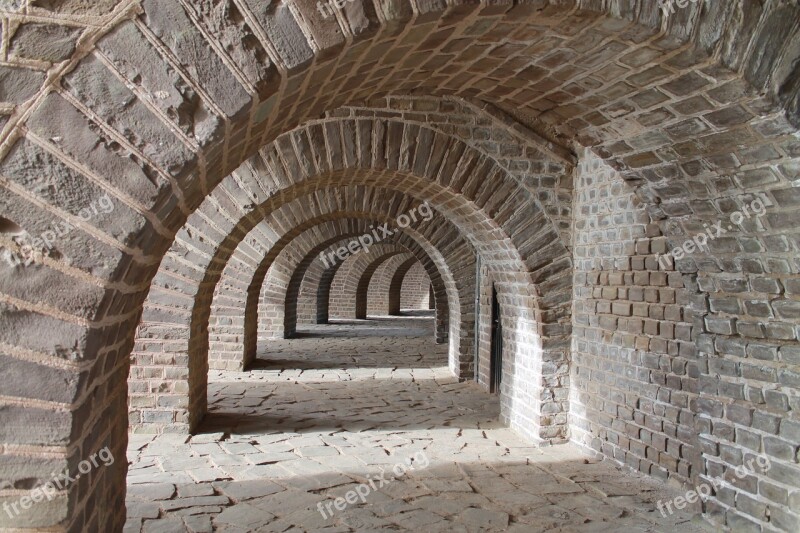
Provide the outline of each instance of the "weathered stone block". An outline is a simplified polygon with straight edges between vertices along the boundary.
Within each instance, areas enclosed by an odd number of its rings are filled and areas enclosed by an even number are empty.
[[[10,44],[9,51],[11,55],[20,58],[53,62],[59,62],[65,60],[73,53],[78,38],[82,32],[83,28],[44,23],[29,23],[23,25],[15,32]]]

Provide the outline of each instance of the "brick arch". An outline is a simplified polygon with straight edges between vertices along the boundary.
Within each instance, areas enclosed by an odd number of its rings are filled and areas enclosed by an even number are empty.
[[[405,269],[398,279],[397,274],[400,274],[401,270],[397,271],[390,281],[389,291],[390,295],[389,300],[389,306],[392,314],[401,314],[400,310],[405,308],[412,309],[433,309],[434,302],[430,298],[430,279],[425,271],[419,271],[419,265],[413,263],[409,268]],[[426,307],[420,307],[424,298],[428,300]],[[408,303],[408,306],[403,307],[404,302]]]
[[[376,270],[369,288],[368,301],[368,315],[390,315],[390,287],[392,279],[399,268],[401,268],[405,263],[410,262],[414,258],[407,258],[400,256],[389,260]]]
[[[509,340],[508,344],[512,362],[516,348],[524,349],[528,347],[539,346],[541,342],[537,328],[542,326],[536,322],[535,300],[539,300],[538,293],[531,293],[526,287],[531,283],[526,270],[531,267],[521,264],[518,251],[508,247],[515,239],[503,240],[492,240],[491,236],[503,231],[499,228],[495,228],[489,220],[480,221],[481,214],[477,218],[462,218],[463,222],[458,228],[478,227],[479,231],[467,232],[467,237],[477,242],[476,246],[483,248],[486,264],[499,272],[498,279],[500,290],[508,301],[508,306],[512,315],[518,314],[518,319],[513,320],[508,328]],[[471,359],[472,345],[468,338],[460,338],[458,351],[454,351],[451,343],[451,368],[460,375],[469,374],[469,367]],[[557,292],[565,292],[565,287],[557,280],[569,276],[568,272],[558,273],[569,265],[568,261],[546,264],[536,275],[550,276],[549,280],[541,286],[546,289],[551,283]],[[547,247],[533,241],[542,236],[537,232],[533,232],[533,237],[529,235],[523,246],[530,250],[535,249],[540,258],[532,257],[528,258],[528,264],[533,265],[541,264],[541,258],[551,252]],[[521,222],[528,224],[535,224],[538,217],[529,211],[533,206],[524,202],[518,213],[507,223],[514,224]],[[412,195],[421,189],[420,182],[423,179],[412,175],[404,175],[402,186],[394,185]],[[435,194],[449,196],[453,194],[430,182],[424,188],[430,193],[436,193],[427,199],[439,210],[444,204]],[[460,197],[455,197],[448,202],[450,206],[460,205],[468,212],[474,209]],[[562,307],[561,311],[553,310],[550,315],[555,320],[562,320],[564,312],[568,312],[568,307]],[[356,180],[368,178],[368,172],[344,181],[351,184]],[[370,197],[354,195],[350,198],[361,203]],[[541,299],[545,304],[555,298],[546,292]],[[465,212],[450,211],[449,214],[457,219]],[[546,227],[542,234],[556,236],[555,232]],[[205,387],[204,379],[194,380],[198,387]],[[472,180],[480,180],[481,172],[470,175]],[[202,402],[204,395],[201,391],[193,395]],[[198,306],[202,325],[202,313],[206,313],[204,306]],[[505,201],[504,208],[511,208],[515,202]],[[561,354],[557,356],[563,359],[566,355],[559,346]],[[480,188],[469,193],[475,195],[480,194]],[[256,293],[251,289],[257,285],[251,283],[250,295]],[[451,328],[456,324],[457,320],[451,320]],[[467,172],[468,166],[460,170]],[[528,295],[520,299],[519,294]],[[509,371],[509,377],[513,379],[513,374]],[[197,310],[199,299],[194,306]],[[444,209],[449,210],[453,208],[445,206]],[[328,201],[333,196],[327,196]],[[462,286],[460,290],[467,290]]]
[[[414,310],[423,309],[431,309],[433,304],[430,300],[430,295],[431,287],[430,280],[425,272],[419,268],[419,265],[414,265],[407,273],[403,281],[401,288],[401,309],[410,309]]]
[[[392,254],[376,258],[363,272],[358,282],[356,293],[355,317],[359,319],[367,319],[369,305],[368,303],[369,291],[370,286],[373,281],[373,277],[379,267],[383,265],[390,259],[398,254]]]
[[[549,331],[563,337],[569,313],[569,288],[563,284],[570,278],[568,253],[547,216],[538,207],[536,200],[507,172],[495,162],[459,139],[428,128],[392,120],[349,120],[334,118],[310,124],[277,140],[263,150],[261,155],[220,185],[187,224],[185,233],[189,238],[176,241],[176,250],[182,254],[185,247],[195,248],[196,239],[206,237],[201,246],[216,246],[211,261],[201,260],[197,266],[207,263],[202,281],[192,289],[193,306],[188,347],[191,361],[187,378],[193,399],[189,413],[203,413],[206,368],[200,366],[207,360],[209,298],[225,270],[230,268],[242,241],[248,248],[256,245],[253,235],[258,224],[272,216],[273,211],[322,185],[391,182],[394,189],[427,201],[454,221],[483,256],[484,263],[497,273],[498,286],[510,309],[519,315],[508,329],[509,351],[529,357],[541,353],[547,359],[566,360],[564,345],[554,336],[552,353],[546,346],[540,353],[538,346],[551,340],[542,332]],[[324,144],[312,143],[310,149],[323,152],[315,156],[315,166],[331,164],[333,168],[317,176],[303,176],[303,170],[308,163],[284,138],[300,144],[329,136]],[[352,149],[370,139],[377,143],[388,142],[375,161],[369,152],[338,154],[337,137],[346,131],[354,135]],[[298,183],[277,191],[262,203],[241,204],[245,198],[261,198],[270,185],[260,182],[267,178],[277,184],[290,176],[298,178]],[[219,208],[235,196],[243,209],[239,221],[218,217]],[[410,137],[421,147],[404,152],[392,150],[391,139]],[[471,360],[469,343],[463,340],[461,352],[451,357],[452,369],[463,373],[456,361]],[[198,230],[208,227],[209,221],[230,228],[227,237],[220,238]],[[514,357],[509,357],[509,394],[514,393]],[[549,387],[560,382],[531,376],[533,380]],[[524,409],[527,400],[507,403],[509,409]],[[542,316],[559,325],[548,329],[541,321]],[[178,422],[193,427],[199,419],[189,418]],[[552,434],[563,434],[565,427],[548,429]],[[318,194],[314,201],[324,203],[330,199]],[[360,170],[356,176],[348,172],[354,169]],[[531,366],[531,371],[537,373],[539,366]],[[535,280],[537,289],[528,289]],[[339,168],[348,163],[352,168]],[[157,275],[154,288],[159,286]]]
[[[453,367],[465,372],[461,367],[468,369],[471,363],[468,347],[460,339],[467,336],[460,333],[471,331],[473,324],[466,319],[469,315],[469,304],[466,298],[470,290],[474,290],[474,285],[468,276],[463,276],[461,283],[456,283],[456,276],[465,269],[474,264],[474,251],[469,250],[463,241],[458,248],[465,253],[459,256],[459,262],[453,271],[441,253],[427,244],[426,234],[407,229],[388,241],[407,250],[423,264],[431,279],[435,280],[434,296],[439,307],[436,316],[434,334],[437,343],[449,342],[449,358]],[[300,299],[298,295],[304,282],[316,266],[318,270],[310,284],[310,291],[315,300],[316,316],[317,323],[327,323],[329,318],[328,308],[330,300],[330,291],[332,280],[342,263],[338,258],[329,267],[320,267],[315,258],[320,249],[315,249],[298,264],[286,289],[284,298],[286,311],[285,332],[292,335],[297,329],[297,309]],[[361,236],[371,228],[366,223],[360,233],[354,234],[349,238]],[[333,251],[339,246],[338,242],[333,248],[327,250]]]
[[[319,310],[317,303],[317,295],[321,277],[327,269],[321,261],[316,261],[311,264],[303,277],[297,296],[297,323],[298,327],[302,324],[315,324],[326,323],[328,315],[327,309]],[[371,314],[387,314],[388,304],[388,282],[382,288],[375,284],[371,285],[369,298]],[[402,255],[388,260],[376,273],[376,277],[382,272],[393,272],[399,263],[406,260]],[[339,246],[333,246],[326,252],[335,253]],[[381,304],[382,300],[385,305]]]
[[[402,286],[408,272],[415,264],[411,262],[407,262],[398,268],[391,280],[389,288],[389,313],[395,315],[400,315],[401,306]]]
[[[40,268],[4,271],[3,328],[15,360],[29,364],[42,383],[63,372],[71,386],[54,398],[52,390],[7,384],[2,396],[21,400],[4,416],[28,430],[8,444],[31,446],[17,480],[38,478],[55,451],[75,465],[86,447],[107,436],[119,457],[125,452],[124,381],[135,328],[152,277],[175,232],[213,186],[268,139],[337,102],[366,98],[393,89],[438,91],[479,96],[528,113],[588,145],[604,145],[597,150],[645,190],[648,206],[658,206],[661,192],[671,197],[672,211],[656,210],[657,219],[700,215],[699,210],[676,215],[680,198],[666,186],[701,171],[700,190],[727,176],[726,163],[746,135],[757,147],[780,154],[781,163],[755,158],[743,179],[754,187],[767,168],[779,182],[780,209],[794,208],[786,188],[797,152],[789,135],[798,124],[798,86],[789,75],[798,55],[792,47],[796,41],[797,6],[785,3],[727,2],[693,4],[670,17],[662,16],[656,2],[545,2],[529,4],[354,4],[342,18],[318,22],[311,6],[299,8],[297,20],[285,5],[245,10],[239,27],[197,11],[191,20],[184,11],[200,4],[151,1],[121,4],[90,23],[78,21],[82,42],[64,68],[28,73],[8,99],[9,118],[1,132],[4,160],[19,156],[19,146],[43,148],[92,183],[107,187],[120,202],[114,221],[100,217],[87,224],[74,219],[74,196],[33,195],[20,160],[0,170],[12,180],[3,187],[3,212],[31,234],[68,219],[80,228],[60,244],[56,255],[43,254]],[[76,487],[58,501],[62,512],[13,525],[49,526],[60,520],[75,529],[120,530],[123,523],[124,461],[117,468],[104,470],[93,485]],[[641,123],[672,128],[669,142],[644,135],[631,145],[624,141]],[[726,197],[725,183],[705,190],[703,200]],[[27,400],[57,401],[58,411],[28,406]],[[399,61],[388,40],[407,51],[407,60]],[[253,51],[234,46],[246,40],[260,43]],[[274,29],[278,18],[286,19],[285,33]],[[34,166],[54,164],[47,157],[34,159]],[[504,41],[509,36],[519,39],[521,47]],[[40,331],[60,332],[44,339]],[[536,62],[514,62],[525,55]],[[212,65],[201,70],[187,65]],[[94,42],[98,51],[86,55]]]
[[[314,249],[309,251],[296,267],[287,277],[286,283],[279,284],[286,289],[275,295],[275,301],[271,303],[271,308],[279,307],[285,309],[280,321],[280,327],[265,331],[259,331],[262,339],[279,337],[290,338],[295,334],[299,323],[297,309],[300,299],[293,296],[300,291],[294,288],[300,278],[299,286],[302,287],[302,282],[316,263],[323,264],[319,258],[321,254],[326,253],[332,254],[340,247],[346,245],[359,237],[360,233],[339,235],[322,243]],[[400,253],[409,253],[405,248],[400,252],[400,247],[390,242],[380,243],[381,249],[390,248]],[[263,292],[268,292],[271,281],[267,279],[264,284]],[[339,259],[334,259],[331,266],[340,264]],[[314,310],[316,314],[316,295]],[[364,229],[369,229],[367,224]],[[327,321],[319,321],[326,324]]]
[[[333,285],[333,279],[343,263],[338,263],[324,270],[320,276],[315,295],[317,310],[317,319],[324,323],[329,323],[330,319],[330,313],[329,306],[331,297],[330,292]]]
[[[305,196],[273,213],[268,225],[275,239],[271,248],[260,261],[244,269],[229,262],[223,271],[222,280],[216,287],[209,320],[209,367],[217,369],[245,369],[256,356],[257,339],[282,337],[293,332],[295,325],[284,327],[284,315],[283,294],[300,258],[306,255],[313,259],[328,241],[349,235],[358,236],[354,231],[366,232],[370,229],[362,224],[354,224],[335,211],[335,206],[330,206],[327,212],[311,210],[303,214],[302,223],[292,227],[298,220],[288,223],[284,215],[289,212],[298,212],[305,202]],[[426,262],[433,271],[438,267],[428,258]],[[439,285],[439,294],[445,295],[445,286]],[[427,254],[421,247],[417,252],[427,258]],[[382,209],[377,204],[372,210],[377,213]],[[441,284],[442,276],[436,275],[437,284]],[[378,216],[388,216],[386,211]],[[447,328],[446,318],[442,327]],[[229,341],[222,343],[226,335]],[[280,228],[292,228],[287,231]]]
[[[326,247],[331,240],[320,227],[328,227],[327,233],[338,235],[332,239],[345,238],[347,233],[340,235],[334,232],[353,229],[337,223],[347,221],[342,219],[326,220],[298,235],[294,232],[275,243],[280,251],[269,256],[265,286],[258,299],[249,297],[247,288],[253,273],[236,286],[225,286],[221,283],[217,285],[209,321],[209,368],[214,369],[242,370],[247,368],[257,355],[257,341],[285,337],[284,327],[283,305],[277,306],[271,297],[275,290],[274,286],[287,283],[298,254],[309,254],[308,246],[321,246],[317,241],[322,238],[328,238],[321,244]],[[257,302],[257,307],[247,302]],[[354,239],[358,234],[352,233]]]
[[[459,313],[465,296],[471,289],[470,276],[462,276],[463,282],[457,282],[454,274],[473,264],[475,252],[452,224],[433,211],[431,221],[404,229],[402,233],[393,235],[393,242],[400,242],[409,249],[425,264],[430,276],[436,280],[436,296],[443,311],[437,315],[436,339],[444,343],[448,336],[458,340],[460,330],[471,331],[470,323],[460,324]],[[330,189],[330,196],[339,199],[318,205],[313,202],[300,201],[305,210],[286,209],[295,214],[295,227],[283,240],[307,227],[311,227],[330,218],[366,218],[390,225],[397,216],[416,208],[420,204],[408,195],[373,187],[367,188],[340,187]],[[297,255],[301,260],[286,268],[292,274],[288,285],[279,282],[264,288],[264,280],[271,264],[276,248],[267,253],[255,269],[248,284],[245,312],[249,324],[244,334],[246,339],[256,339],[256,329],[262,329],[252,317],[266,314],[267,308],[255,311],[261,294],[265,292],[275,295],[270,313],[279,315],[270,327],[272,335],[278,335],[281,312],[286,309],[283,332],[291,334],[296,328],[296,292],[299,288],[306,269],[320,251],[319,246],[306,253]],[[457,361],[462,360],[469,365],[469,351],[467,346],[461,343],[450,345],[450,357],[455,368]],[[355,232],[359,235],[372,231],[367,225],[356,220],[355,225],[339,230],[341,236]],[[439,250],[440,242],[448,242],[449,246]],[[252,351],[245,347],[246,359]],[[313,193],[318,197],[324,190]],[[458,328],[449,334],[451,328]]]
[[[376,209],[371,213],[349,213],[333,215],[339,217],[347,217],[333,237],[319,236],[308,246],[303,249],[296,248],[291,251],[297,256],[286,266],[285,273],[276,278],[269,275],[265,277],[259,273],[269,269],[264,262],[252,277],[248,291],[246,312],[249,318],[255,311],[256,294],[258,296],[258,317],[269,317],[261,320],[250,319],[247,335],[255,335],[253,324],[257,324],[258,338],[291,337],[297,330],[297,294],[309,268],[318,262],[321,253],[329,251],[332,244],[338,245],[344,241],[350,241],[370,232],[373,225],[387,220],[389,213]],[[453,304],[457,307],[461,296],[453,290],[462,291],[452,278],[452,268],[447,257],[442,256],[429,240],[431,233],[410,229],[372,247],[386,244],[395,247],[401,246],[424,264],[436,281],[436,294],[444,311],[437,316],[435,338],[440,342],[447,341],[450,319],[448,310]],[[312,218],[307,224],[330,219],[331,214]],[[330,267],[338,267],[340,262],[337,258]],[[452,353],[456,354],[460,347],[452,346]],[[458,328],[469,328],[468,323]],[[438,221],[442,224],[448,224],[443,220]],[[269,301],[265,295],[270,295]],[[452,305],[447,302],[452,299]]]
[[[359,254],[348,258],[343,262],[330,282],[331,286],[329,290],[330,294],[329,313],[332,318],[345,318],[366,319],[366,299],[369,283],[376,268],[389,259],[403,253],[405,249],[394,247],[385,247],[387,248],[370,250],[370,254]],[[322,285],[319,290],[324,290]]]
[[[327,228],[331,236],[358,229],[362,232],[368,228],[331,225],[320,225],[325,221],[365,216],[355,210],[362,206],[363,191],[352,188],[331,188],[330,191],[318,190],[282,205],[260,224],[268,223],[273,237],[272,246],[257,263],[252,262],[249,270],[245,269],[246,280],[231,278],[214,297],[223,297],[225,302],[247,302],[237,308],[232,306],[234,315],[244,316],[244,331],[240,330],[242,339],[252,341],[249,345],[235,339],[230,349],[214,354],[211,360],[206,343],[205,358],[195,355],[194,359],[173,359],[162,365],[147,364],[146,380],[133,379],[131,387],[143,390],[158,390],[157,407],[145,410],[131,409],[131,425],[138,429],[148,427],[150,431],[179,431],[193,428],[205,414],[208,365],[213,362],[216,368],[243,368],[255,357],[256,313],[266,314],[267,308],[257,309],[265,275],[286,250],[290,254],[283,265],[289,273],[293,271],[297,262],[314,244],[319,232],[310,232],[301,247],[289,248],[311,228]],[[440,298],[452,300],[453,304],[443,305],[442,317],[437,322],[437,339],[445,338],[449,322],[455,328],[453,339],[459,339],[461,328],[458,311],[447,317],[447,310],[459,310],[459,301],[472,290],[471,285],[453,281],[451,270],[458,270],[461,265],[449,266],[454,260],[443,257],[434,244],[427,243],[426,238],[441,239],[446,235],[450,243],[462,243],[454,251],[465,250],[466,244],[457,234],[457,229],[435,212],[432,222],[418,232],[409,227],[404,232],[414,238],[406,238],[407,246],[413,246],[420,259],[433,255],[437,260],[425,260],[437,280],[446,280],[437,289]],[[388,222],[416,205],[413,199],[398,193],[384,193],[376,189],[369,216],[382,222]],[[181,322],[175,322],[167,327],[163,320],[158,322],[143,321],[139,330],[155,329],[155,334],[148,339],[148,348],[163,339],[165,330],[169,336]],[[455,362],[462,352],[466,365],[469,360],[468,344],[452,344],[450,351]],[[210,306],[200,309],[201,316],[210,321],[214,308]],[[341,200],[318,204],[313,197],[323,198],[327,195]],[[189,399],[188,404],[181,399],[186,389],[175,386],[186,383]],[[206,330],[195,321],[189,329],[193,332]],[[227,316],[227,308],[214,315],[221,321]],[[470,250],[456,256],[459,261],[466,261]],[[279,282],[269,292],[286,291]],[[187,284],[181,289],[196,291],[198,286]],[[463,327],[470,331],[472,324],[466,323]],[[308,256],[313,260],[317,255],[316,251]],[[190,337],[189,346],[198,342]],[[283,302],[283,296],[278,296],[276,301]],[[422,247],[414,241],[424,241]]]
[[[297,292],[297,308],[305,304],[307,306],[305,317],[298,312],[296,321],[298,325],[304,323],[329,323],[329,317],[330,290],[333,282],[331,274],[335,275],[343,263],[337,257],[330,266],[326,267],[319,261],[313,262],[305,272]],[[407,249],[398,249],[398,254],[393,255],[391,259],[413,257]],[[329,253],[335,253],[343,245],[349,244],[348,238],[325,251]],[[442,334],[443,338],[447,339],[447,328],[443,328]],[[287,294],[287,307],[292,294],[290,290]]]
[[[286,292],[286,307],[287,311],[286,332],[294,333],[300,324],[324,324],[329,322],[328,310],[330,282],[327,277],[336,272],[343,262],[335,255],[338,250],[365,233],[361,232],[346,236],[341,240],[334,243],[328,248],[321,251],[318,257],[324,255],[333,256],[331,265],[316,259],[309,254],[294,273],[292,277],[293,281]],[[325,277],[328,291],[324,297],[320,292],[320,284]],[[294,309],[294,317],[290,317],[290,309]],[[364,231],[369,230],[370,223],[364,227]]]

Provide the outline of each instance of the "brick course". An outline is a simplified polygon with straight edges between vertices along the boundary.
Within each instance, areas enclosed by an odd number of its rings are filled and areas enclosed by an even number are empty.
[[[417,310],[431,309],[434,308],[434,303],[431,299],[431,283],[429,277],[420,264],[414,264],[407,272],[402,282],[400,300],[400,309]]]
[[[506,348],[502,417],[523,434],[552,443],[571,438],[654,476],[681,482],[723,476],[730,481],[703,509],[709,519],[733,528],[797,529],[798,270],[797,251],[800,90],[797,71],[800,7],[789,1],[696,2],[666,17],[654,0],[461,3],[351,2],[340,18],[320,19],[311,3],[289,5],[243,0],[228,3],[147,1],[19,2],[3,5],[0,85],[0,246],[20,253],[20,236],[35,236],[64,221],[75,228],[29,265],[0,264],[0,339],[9,374],[25,376],[0,383],[3,454],[19,460],[19,468],[2,476],[0,501],[13,500],[17,487],[41,484],[53,459],[73,466],[106,443],[123,458],[127,428],[125,379],[128,372],[136,380],[171,379],[186,412],[203,413],[213,303],[221,321],[225,289],[251,294],[252,276],[278,239],[297,227],[260,224],[280,209],[325,188],[328,199],[354,188],[360,201],[379,188],[431,204],[461,238],[452,248],[447,227],[431,233],[427,253],[440,270],[447,302],[451,368],[461,377],[483,369],[486,341],[485,289],[491,280],[500,292]],[[120,531],[124,520],[124,460],[85,478],[52,503],[11,522],[0,513],[0,527],[43,528],[64,531]],[[671,271],[660,270],[654,255],[675,247],[758,197],[769,211],[712,241],[709,253],[684,256]],[[731,483],[731,468],[754,453],[771,456],[773,468],[739,486]],[[112,195],[116,215],[82,220],[79,210],[102,190]],[[472,332],[476,283],[480,286],[477,355]],[[54,371],[69,385],[60,397],[52,397]],[[143,402],[160,397],[137,385],[129,390]],[[197,422],[188,416],[171,421],[183,432]],[[365,201],[355,213],[377,217]],[[476,281],[475,256],[485,271]]]

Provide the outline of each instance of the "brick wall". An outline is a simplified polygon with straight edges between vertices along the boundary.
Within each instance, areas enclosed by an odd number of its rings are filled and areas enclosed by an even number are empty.
[[[412,266],[417,263],[416,258],[399,255],[388,260],[376,270],[368,290],[368,314],[372,315],[385,316],[390,314],[390,289],[392,281],[396,273],[405,271]]]
[[[421,265],[414,265],[407,273],[403,281],[400,300],[401,309],[417,310],[422,309],[429,309],[433,308],[433,304],[430,300],[430,295],[431,287],[429,278]]]
[[[575,222],[574,333],[572,356],[573,405],[571,411],[573,439],[600,450],[635,468],[664,479],[673,475],[685,482],[700,452],[694,443],[694,416],[688,407],[695,394],[697,369],[690,320],[682,303],[688,298],[680,273],[660,270],[653,252],[665,252],[666,242],[631,188],[619,175],[590,152],[586,152],[576,179],[576,208],[580,212]],[[694,378],[687,367],[691,363],[695,365]]]
[[[675,261],[664,261],[663,254],[684,244],[692,234],[677,231],[666,237],[620,174],[587,151],[580,165],[576,181],[574,317],[571,418],[573,439],[647,474],[676,483],[695,486],[717,480],[722,484],[709,501],[695,507],[717,521],[742,530],[776,527],[790,531],[799,516],[791,510],[800,476],[796,455],[800,425],[792,417],[795,329],[783,322],[780,311],[786,305],[782,291],[793,283],[780,272],[743,272],[735,277],[713,268],[700,251]],[[771,239],[763,226],[746,224],[738,233],[739,239]],[[737,471],[757,459],[770,462],[770,469],[755,468],[740,478]],[[720,201],[714,214],[724,220],[733,202]],[[742,192],[745,204],[754,197]],[[778,207],[766,195],[765,203]]]
[[[200,2],[6,2],[2,15],[0,145],[2,226],[35,236],[55,224],[72,223],[74,231],[31,265],[0,265],[5,370],[25,378],[1,380],[3,453],[21,466],[3,477],[4,488],[44,483],[54,457],[74,464],[106,436],[117,455],[123,453],[127,423],[124,394],[129,358],[145,366],[133,391],[158,384],[155,404],[180,405],[171,429],[192,427],[204,413],[211,305],[219,281],[233,254],[258,263],[271,248],[270,229],[254,227],[274,210],[300,196],[299,187],[356,187],[361,201],[379,184],[430,199],[474,246],[501,294],[509,369],[503,416],[526,435],[563,439],[570,325],[577,326],[575,380],[594,367],[599,380],[611,373],[591,358],[603,357],[639,390],[621,396],[612,386],[599,405],[576,399],[576,426],[593,445],[664,478],[720,474],[755,451],[775,458],[771,472],[721,492],[706,510],[717,522],[743,529],[799,529],[787,506],[797,507],[797,340],[797,192],[800,83],[796,76],[799,5],[787,1],[695,2],[667,17],[652,0],[613,2],[552,0],[530,3],[351,3],[345,16],[320,21],[312,4],[239,2],[223,15]],[[571,233],[573,177],[563,154],[588,145],[636,189],[652,220],[616,264],[583,264],[574,291],[570,247],[574,241],[576,263],[586,261]],[[123,523],[124,461],[117,470],[102,470],[15,523],[0,514],[0,526],[78,531],[118,531]],[[671,246],[712,218],[742,207],[738,196],[763,192],[772,210],[750,230],[715,241],[712,255],[678,263],[683,290],[646,262],[662,245],[653,221]],[[474,355],[469,333],[475,312],[457,300],[474,291],[474,262],[461,261],[449,256],[440,293],[450,304],[451,366],[459,376],[468,373]],[[102,190],[114,198],[115,216],[82,221],[79,211]],[[393,110],[391,92],[446,96],[435,101],[401,97]],[[20,244],[5,230],[0,233],[3,249],[20,253]],[[580,292],[574,322],[569,315],[570,296]],[[434,246],[448,251],[454,235],[445,235]],[[676,434],[680,450],[659,438]],[[681,305],[683,316],[665,314],[671,305]],[[60,34],[57,46],[41,34]],[[676,303],[661,301],[673,289]],[[329,189],[328,199],[348,193]],[[17,497],[3,488],[3,501]]]

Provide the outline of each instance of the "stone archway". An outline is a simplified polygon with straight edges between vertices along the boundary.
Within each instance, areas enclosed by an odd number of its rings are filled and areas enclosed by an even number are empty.
[[[237,2],[242,17],[213,17],[195,4],[150,1],[91,6],[91,15],[75,14],[63,63],[34,46],[29,62],[11,57],[15,84],[3,83],[4,119],[2,138],[2,216],[34,238],[69,222],[74,229],[54,247],[35,251],[36,265],[2,267],[3,337],[10,358],[34,383],[67,382],[62,395],[20,379],[3,383],[5,443],[23,466],[7,480],[13,486],[29,478],[41,481],[55,459],[59,467],[76,464],[96,442],[108,442],[119,457],[125,453],[125,377],[143,302],[173,235],[219,181],[265,143],[309,118],[348,103],[415,91],[487,100],[543,134],[588,145],[635,187],[659,227],[674,241],[736,203],[738,193],[757,189],[772,201],[763,240],[758,228],[745,228],[727,237],[744,241],[742,248],[679,267],[689,278],[690,294],[701,300],[729,278],[742,277],[773,310],[763,324],[735,330],[723,309],[692,309],[699,329],[676,341],[678,354],[656,352],[660,356],[713,359],[742,365],[740,343],[792,353],[797,339],[788,335],[796,316],[793,294],[750,285],[751,270],[763,260],[770,264],[766,285],[782,284],[797,272],[786,260],[797,201],[790,184],[796,178],[798,87],[792,70],[797,58],[797,6],[781,2],[697,3],[667,17],[654,2],[540,2],[528,4],[353,4],[343,16],[321,21],[312,8]],[[679,448],[686,444],[697,460],[686,461],[673,448],[662,451],[667,475],[682,483],[733,466],[695,448],[700,434],[715,446],[732,442],[694,419],[723,422],[724,411],[784,409],[797,384],[792,370],[774,366],[777,382],[767,384],[774,402],[768,409],[751,397],[738,398],[737,379],[721,378],[731,387],[714,392],[677,394]],[[47,513],[23,516],[21,527],[121,530],[124,463],[60,494]],[[600,430],[589,430],[594,446],[610,456],[609,446],[622,442],[624,460],[645,470],[648,446],[640,435],[630,440],[600,416]],[[645,401],[632,407],[609,397],[608,410],[633,410],[636,433],[647,430],[635,418],[656,420],[649,425],[671,428],[671,415]],[[80,217],[84,199],[101,196],[109,191],[115,216]],[[673,384],[685,380],[681,361],[662,370]],[[70,187],[39,188],[46,173]],[[32,21],[13,6],[6,16],[16,24]],[[35,12],[61,22],[61,13],[34,6]],[[27,254],[12,237],[2,243],[15,253]],[[758,300],[732,290],[734,301]],[[734,429],[749,431],[737,417]],[[565,335],[563,324],[551,329]],[[695,273],[703,283],[693,288]]]
[[[190,412],[202,414],[205,395],[205,362],[208,343],[205,334],[211,290],[218,283],[220,269],[225,270],[232,250],[249,235],[260,217],[273,216],[272,211],[312,189],[316,178],[329,185],[365,183],[370,180],[369,173],[401,172],[403,177],[402,186],[392,186],[408,195],[422,180],[437,179],[437,184],[426,184],[423,199],[437,209],[445,209],[445,216],[463,217],[459,227],[485,257],[486,264],[501,272],[501,292],[510,296],[506,307],[523,317],[508,328],[508,345],[514,354],[550,341],[537,331],[537,306],[556,302],[548,314],[551,320],[562,321],[569,310],[562,297],[569,292],[559,281],[569,277],[567,252],[545,214],[537,210],[537,202],[519,182],[490,159],[455,138],[416,125],[390,122],[386,125],[364,121],[364,127],[349,130],[360,138],[392,137],[392,131],[419,132],[421,146],[431,146],[432,150],[422,149],[414,153],[415,160],[409,160],[400,152],[386,152],[386,163],[355,155],[344,160],[335,155],[336,142],[310,145],[318,150],[335,150],[318,161],[346,162],[356,168],[366,165],[366,173],[347,177],[347,169],[335,170],[335,177],[306,177],[298,170],[304,167],[300,155],[294,148],[281,148],[280,164],[296,170],[288,174],[274,166],[278,161],[273,154],[280,141],[263,150],[263,157],[250,162],[249,168],[260,167],[271,180],[281,175],[305,178],[260,204],[248,204],[238,224],[233,225],[228,236],[218,242],[216,251],[200,283],[192,288],[193,308],[189,331],[193,332],[188,346],[190,365],[187,379],[191,391]],[[453,371],[468,376],[473,346],[468,337],[452,335],[460,340],[458,351],[450,353]],[[233,187],[247,186],[253,190],[252,197],[257,198],[262,186],[258,175],[239,172],[218,188],[228,195],[236,194]],[[518,286],[530,283],[528,271],[533,276],[548,277],[540,303],[538,294],[522,301],[516,295],[527,293]],[[469,202],[475,202],[489,210],[497,210],[496,216],[513,233],[509,240],[497,238],[505,231]],[[217,205],[224,200],[213,198],[198,210],[200,214],[195,220],[212,216]],[[545,348],[544,358],[566,360],[566,354],[560,342],[554,339],[555,350],[551,353]],[[480,185],[483,175],[501,179],[504,187],[489,188]],[[206,233],[197,234],[196,229],[206,222],[191,222],[187,233],[214,242]],[[301,137],[314,140],[316,131],[324,131],[318,124],[310,124]],[[404,167],[425,169],[430,176],[422,178],[403,172]],[[525,395],[507,405],[512,411],[517,404],[523,410],[531,396]],[[539,376],[539,364],[530,367],[530,380],[543,382]],[[340,135],[343,130],[326,126],[325,132]],[[546,430],[553,435],[563,435],[563,427]],[[190,243],[177,245],[176,253],[194,245]],[[453,188],[460,190],[464,198],[452,197]],[[188,424],[192,428],[200,419],[189,417]],[[509,387],[508,394],[516,394],[522,390]],[[473,275],[468,266],[463,266],[468,273],[466,279]],[[566,409],[566,402],[554,402],[562,408]],[[513,370],[509,370],[509,382],[513,382]],[[553,367],[563,373],[567,367]]]
[[[390,315],[390,303],[392,299],[390,292],[391,282],[397,272],[407,266],[417,264],[410,258],[397,257],[388,261],[377,269],[368,291],[368,314],[385,315]]]

